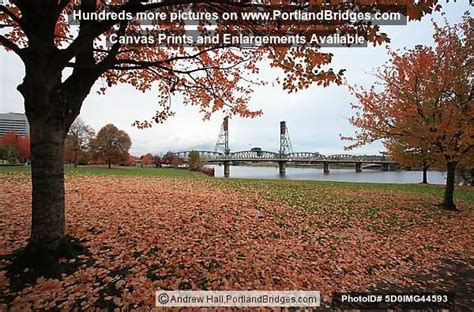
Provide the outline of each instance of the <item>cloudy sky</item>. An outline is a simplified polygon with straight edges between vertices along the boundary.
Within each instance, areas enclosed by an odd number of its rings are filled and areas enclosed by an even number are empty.
[[[333,86],[325,88],[315,86],[295,94],[288,94],[280,89],[270,86],[256,88],[251,103],[251,107],[264,109],[264,116],[254,119],[233,118],[230,122],[230,146],[233,151],[246,150],[252,147],[260,147],[266,150],[277,151],[279,143],[279,122],[286,119],[294,151],[308,151],[326,154],[344,153],[344,145],[348,143],[340,140],[339,134],[350,135],[354,130],[347,120],[351,115],[350,103],[354,100],[345,86]],[[197,149],[202,150],[213,150],[222,122],[222,115],[216,113],[210,121],[204,122],[196,107],[184,107],[178,98],[173,99],[173,108],[177,115],[162,125],[156,125],[150,129],[140,130],[131,126],[133,121],[148,119],[156,110],[157,94],[152,91],[145,95],[128,86],[115,86],[103,97],[92,92],[83,105],[80,117],[88,124],[97,130],[108,123],[112,123],[130,134],[133,144],[131,153],[138,156],[147,153],[163,153],[169,150],[176,151]],[[368,86],[374,83],[374,69],[383,64],[388,59],[386,47],[348,48],[324,49],[335,55],[332,67],[336,69],[345,68],[347,83]],[[0,112],[24,112],[22,96],[15,89],[24,76],[24,69],[18,57],[1,49],[0,54],[1,82],[0,93]],[[431,19],[440,22],[444,19],[439,12],[419,22],[411,22],[406,26],[385,26],[382,30],[391,37],[390,49],[396,49],[407,47],[411,48],[418,44],[433,45]],[[474,10],[467,0],[461,0],[456,3],[443,4],[445,16],[450,23],[459,22],[464,12]],[[350,152],[356,154],[375,154],[382,149],[381,144],[374,144]],[[271,69],[265,64],[261,64],[263,77],[273,80],[278,72]]]

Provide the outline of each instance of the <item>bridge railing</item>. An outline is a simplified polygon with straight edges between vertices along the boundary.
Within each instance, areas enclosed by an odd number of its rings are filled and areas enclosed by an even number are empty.
[[[269,151],[253,151],[240,151],[227,154],[211,151],[198,151],[202,160],[207,161],[213,161],[224,160],[228,161],[239,160],[241,161],[250,160],[287,160],[289,161],[294,160],[320,161],[340,161],[363,162],[382,162],[391,161],[388,157],[381,155],[361,155],[339,154],[329,155],[327,156],[319,153],[307,152],[296,152],[284,155]],[[186,162],[188,160],[190,151],[179,152],[174,154],[181,158],[183,158]]]

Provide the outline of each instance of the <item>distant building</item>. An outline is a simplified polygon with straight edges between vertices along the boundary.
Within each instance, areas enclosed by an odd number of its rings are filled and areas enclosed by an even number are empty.
[[[0,137],[4,136],[7,132],[14,132],[19,135],[29,135],[30,131],[29,123],[25,114],[17,113],[0,113]]]

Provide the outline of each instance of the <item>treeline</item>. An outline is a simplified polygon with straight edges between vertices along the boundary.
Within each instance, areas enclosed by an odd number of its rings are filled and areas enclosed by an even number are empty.
[[[102,128],[96,133],[92,127],[84,123],[83,119],[77,118],[72,125],[65,139],[64,154],[64,160],[66,165],[78,166],[79,165],[93,165],[106,164],[109,168],[113,165],[126,166],[159,167],[173,167],[177,168],[183,166],[185,162],[183,158],[170,151],[161,155],[148,153],[141,156],[134,156],[130,155],[129,150],[132,145],[130,137],[125,131],[118,129],[114,124],[108,124]],[[2,137],[0,137],[0,164],[8,165],[25,164],[29,164],[31,156],[30,149],[30,136],[19,135],[13,131],[7,133]],[[207,174],[212,175],[203,165],[198,152],[191,152],[188,162],[189,169],[193,171],[201,171]]]
[[[151,167],[149,166],[161,167],[165,166],[178,167],[182,166],[184,163],[184,159],[175,154],[171,152],[167,152],[167,153],[161,156],[157,154],[154,155],[150,153],[144,155],[140,157],[136,157],[134,160],[134,164],[139,164],[144,167]]]
[[[176,153],[168,152],[162,156],[158,155],[153,155],[149,153],[138,158],[131,160],[131,164],[135,163],[135,164],[139,163],[143,167],[152,167],[150,166],[161,167],[165,166],[168,167],[175,167],[175,168],[183,166],[185,162],[183,158],[179,157]],[[215,176],[215,172],[214,168],[205,167],[204,163],[200,157],[199,152],[195,151],[191,151],[188,158],[187,163],[187,168],[192,171],[197,171],[205,174],[209,176]]]
[[[93,128],[85,124],[79,117],[72,125],[65,140],[65,149],[64,154],[65,164],[74,165],[74,166],[81,165],[106,164],[109,168],[113,165],[128,166],[138,165],[144,167],[161,167],[165,166],[178,167],[184,165],[184,160],[177,155],[171,152],[161,155],[148,153],[139,157],[130,155],[129,150],[132,144],[130,137],[125,131],[119,129],[111,123],[100,129],[97,135]]]

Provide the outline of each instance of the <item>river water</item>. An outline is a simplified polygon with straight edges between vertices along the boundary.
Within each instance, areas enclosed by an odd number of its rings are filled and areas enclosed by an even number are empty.
[[[422,179],[422,171],[397,171],[363,170],[362,172],[356,173],[354,169],[331,169],[329,174],[324,174],[322,168],[304,167],[286,167],[286,176],[282,177],[279,174],[278,167],[252,166],[230,166],[230,178],[261,179],[276,179],[299,180],[319,180],[330,181],[353,182],[384,183],[406,184],[407,183],[420,183]],[[446,174],[442,172],[430,171],[428,174],[428,182],[431,184],[444,184],[446,181]],[[224,177],[223,166],[214,165],[216,177]]]

